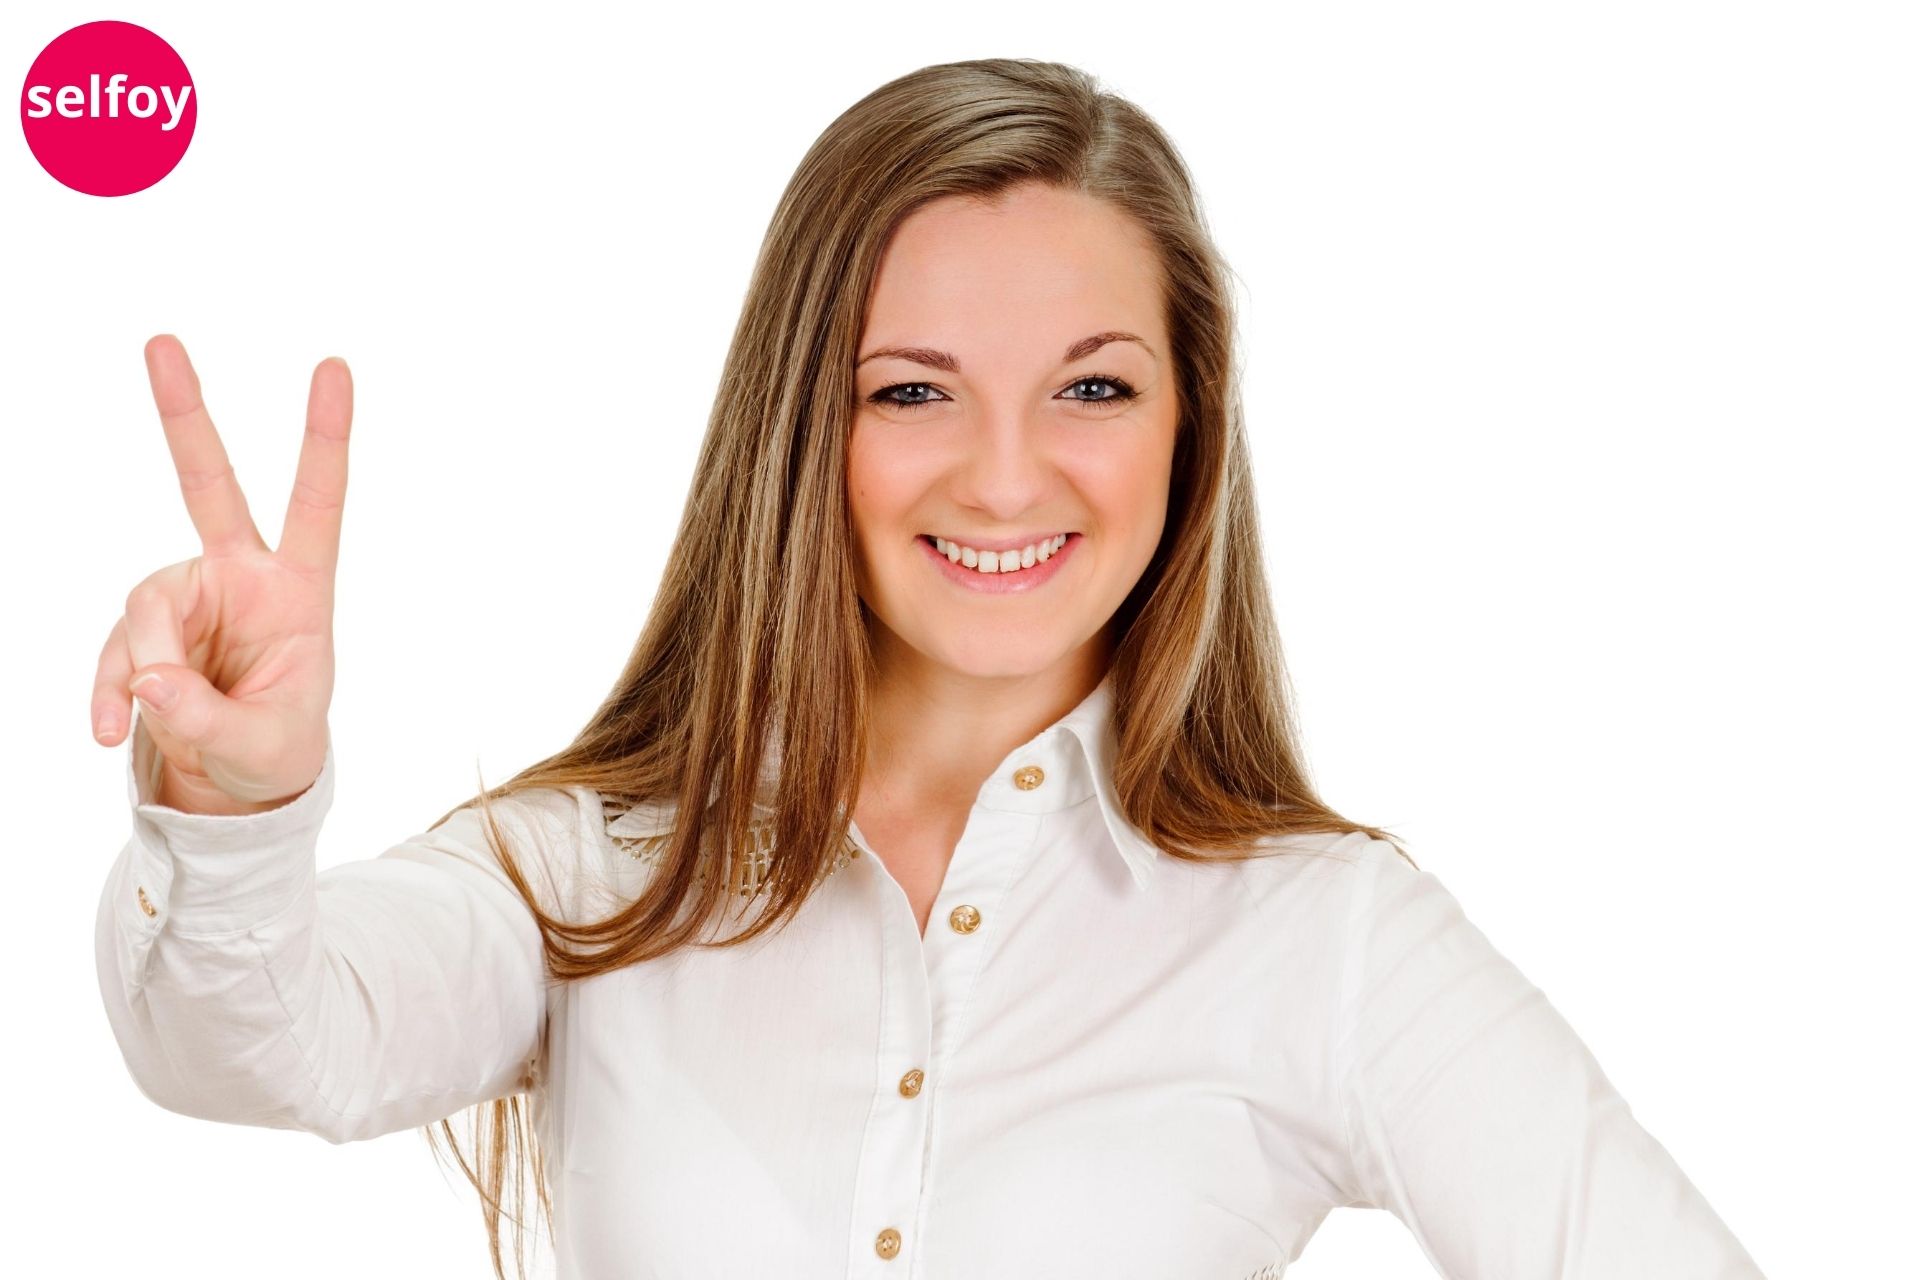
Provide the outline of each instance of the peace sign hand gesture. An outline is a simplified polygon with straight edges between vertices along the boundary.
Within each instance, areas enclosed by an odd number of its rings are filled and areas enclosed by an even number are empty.
[[[278,547],[270,550],[260,536],[201,395],[198,379],[179,340],[163,333],[146,343],[145,356],[153,392],[188,512],[203,544],[200,556],[158,570],[133,587],[100,655],[91,702],[96,739],[106,746],[118,746],[131,719],[130,695],[140,696],[139,732],[144,727],[161,756],[155,801],[193,813],[250,814],[282,805],[310,787],[324,765],[334,668],[331,627],[352,411],[351,372],[337,356],[321,362],[313,373],[302,449]]]

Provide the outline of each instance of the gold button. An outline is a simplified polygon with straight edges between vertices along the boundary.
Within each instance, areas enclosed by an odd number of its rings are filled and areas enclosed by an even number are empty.
[[[876,1252],[880,1257],[890,1259],[898,1254],[901,1243],[901,1235],[896,1229],[889,1227],[880,1232],[876,1238],[875,1245]]]
[[[137,886],[137,894],[140,907],[147,916],[152,917],[157,915],[157,909],[148,898],[143,886]]]
[[[950,924],[954,931],[964,934],[974,932],[981,924],[981,913],[971,905],[962,904],[953,909],[949,916]]]
[[[1016,787],[1023,791],[1030,791],[1036,789],[1043,783],[1045,775],[1042,769],[1037,766],[1026,766],[1017,770],[1013,775],[1012,779]]]
[[[901,1078],[898,1088],[901,1095],[910,1098],[916,1096],[920,1090],[924,1079],[924,1074],[922,1070],[917,1068],[909,1071]]]

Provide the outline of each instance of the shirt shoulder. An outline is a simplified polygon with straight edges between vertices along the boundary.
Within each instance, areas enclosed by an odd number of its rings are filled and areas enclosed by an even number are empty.
[[[608,872],[612,847],[607,834],[606,806],[598,792],[586,786],[538,786],[491,799],[487,807],[515,865],[528,882],[544,912],[577,922],[586,910],[598,908],[612,882]],[[418,838],[383,855],[417,857],[423,849],[451,855],[477,864],[499,879],[506,877],[477,800],[468,802]]]
[[[1359,882],[1377,875],[1376,865],[1384,858],[1400,858],[1391,843],[1371,838],[1362,832],[1317,832],[1261,837],[1256,843],[1259,856],[1234,863],[1251,906],[1271,925],[1283,925],[1291,929],[1334,930],[1345,918]]]

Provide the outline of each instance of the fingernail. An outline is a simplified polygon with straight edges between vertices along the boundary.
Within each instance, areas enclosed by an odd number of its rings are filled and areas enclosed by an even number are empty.
[[[118,727],[117,715],[110,711],[101,713],[96,728],[96,739],[104,740],[112,736]]]
[[[163,713],[169,710],[177,700],[177,690],[168,682],[158,675],[149,673],[135,680],[130,686],[134,695],[153,710]]]

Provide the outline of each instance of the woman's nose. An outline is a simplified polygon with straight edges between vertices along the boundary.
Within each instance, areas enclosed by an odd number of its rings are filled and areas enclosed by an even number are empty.
[[[957,499],[999,518],[1012,519],[1040,504],[1053,483],[1058,470],[1044,433],[1044,425],[1032,415],[1006,411],[982,416],[975,429],[967,434],[967,443],[956,470]]]

